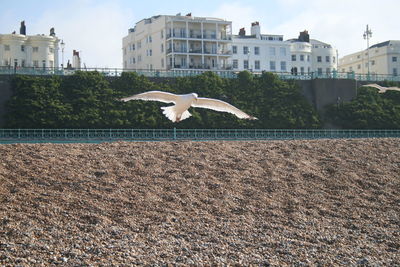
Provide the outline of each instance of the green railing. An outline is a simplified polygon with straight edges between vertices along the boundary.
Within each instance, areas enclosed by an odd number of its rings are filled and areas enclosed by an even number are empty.
[[[147,70],[131,69],[109,68],[91,68],[73,69],[51,68],[18,67],[16,68],[2,66],[0,69],[0,74],[7,75],[19,74],[30,75],[71,75],[78,71],[96,71],[101,73],[105,76],[119,76],[124,72],[134,72],[147,77],[165,77],[169,78],[174,77],[187,77],[196,76],[208,71],[211,71],[224,78],[237,78],[237,71],[231,70],[194,69],[182,69],[160,70]],[[329,73],[320,73],[316,72],[306,73],[295,73],[297,74],[282,72],[273,72],[276,74],[282,79],[287,80],[301,80],[324,79],[351,79],[359,81],[369,81],[373,82],[380,81],[400,81],[400,76],[375,74],[356,74],[352,72],[345,73],[341,72],[333,71]],[[261,72],[252,72],[256,76],[261,74]]]
[[[0,143],[39,142],[92,142],[115,141],[163,141],[186,140],[202,141],[217,140],[278,140],[301,139],[341,139],[364,138],[400,138],[400,130],[343,130],[321,129],[177,129],[172,129],[0,129]]]

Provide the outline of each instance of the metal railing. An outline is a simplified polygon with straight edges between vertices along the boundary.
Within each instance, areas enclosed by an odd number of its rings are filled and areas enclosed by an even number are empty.
[[[187,140],[200,141],[221,140],[225,141],[242,140],[275,140],[306,139],[342,139],[365,138],[400,138],[400,130],[346,130],[324,129],[178,129],[174,128],[172,129],[0,129],[0,143],[39,142],[92,142],[115,141],[168,141]]]
[[[124,72],[134,72],[147,77],[178,77],[193,76],[193,72],[197,75],[201,74],[207,71],[211,71],[222,77],[231,78],[236,78],[238,71],[228,67],[224,70],[218,67],[213,68],[205,66],[197,66],[199,69],[184,68],[182,65],[168,70],[156,70],[134,69],[108,68],[80,68],[82,69],[53,68],[19,67],[15,68],[7,66],[0,66],[0,74],[7,75],[19,74],[30,75],[72,75],[77,71],[96,71],[101,73],[106,76],[119,76]],[[301,80],[324,79],[351,79],[359,81],[369,81],[373,82],[382,81],[391,81],[400,82],[400,76],[376,74],[356,74],[353,72],[346,73],[333,71],[329,73],[320,73],[316,72],[306,73],[274,72],[272,72],[284,80]],[[260,71],[256,71],[248,70],[255,75],[261,75]],[[229,55],[231,51],[225,51],[219,54]],[[226,73],[228,70],[229,74]]]

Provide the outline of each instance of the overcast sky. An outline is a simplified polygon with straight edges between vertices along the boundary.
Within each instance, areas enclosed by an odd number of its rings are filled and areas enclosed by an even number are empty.
[[[261,33],[270,34],[283,34],[285,39],[296,38],[300,31],[308,30],[311,38],[329,43],[338,49],[339,57],[365,49],[367,45],[362,36],[368,23],[372,30],[373,34],[369,45],[389,40],[400,40],[400,26],[399,22],[400,0],[243,0],[230,1],[224,0],[180,1],[175,0],[163,1],[149,0],[145,1],[125,0],[42,0],[38,1],[24,0],[0,0],[0,33],[10,33],[15,30],[19,32],[20,21],[25,20],[27,27],[27,34],[32,35],[42,33],[49,34],[49,28],[54,27],[58,37],[64,40],[66,44],[64,57],[66,61],[71,58],[73,49],[80,51],[83,62],[89,67],[122,67],[122,38],[127,35],[128,28],[134,27],[135,23],[142,19],[156,15],[174,15],[178,13],[184,15],[191,12],[195,16],[216,17],[232,21],[233,25],[233,33],[237,35],[238,29],[244,26],[249,33],[251,22],[260,21]]]

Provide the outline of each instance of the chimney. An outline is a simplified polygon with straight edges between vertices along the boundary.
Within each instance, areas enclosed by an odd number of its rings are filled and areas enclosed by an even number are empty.
[[[241,28],[239,31],[239,36],[245,36],[246,32],[245,33],[245,28]]]
[[[257,22],[253,22],[251,25],[251,35],[257,36],[255,37],[258,39],[260,39],[260,26],[258,20]]]
[[[20,31],[21,36],[22,35],[26,35],[26,30],[25,21],[23,21],[21,22]]]
[[[310,42],[310,38],[309,34],[307,30],[304,30],[302,33],[301,31],[298,39],[298,41],[303,42],[308,42],[308,43]]]
[[[54,36],[53,37],[57,34],[55,34],[55,30],[56,29],[52,28],[50,30],[50,36]]]
[[[79,69],[81,68],[81,60],[79,55],[79,51],[73,50],[72,68]]]
[[[191,17],[192,15],[192,13],[190,13],[186,14],[187,17]]]

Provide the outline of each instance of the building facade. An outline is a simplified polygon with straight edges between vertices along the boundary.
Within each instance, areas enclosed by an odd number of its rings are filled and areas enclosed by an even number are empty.
[[[248,70],[257,72],[261,71],[280,72],[288,72],[290,69],[290,44],[283,41],[283,35],[275,35],[261,34],[259,22],[253,22],[251,28],[251,35],[246,35],[245,29],[241,28],[238,35],[234,35],[232,38],[232,66],[233,70],[238,71]]]
[[[287,41],[291,43],[291,70],[290,70],[292,74],[307,74],[314,73],[318,75],[330,75],[333,71],[337,70],[337,50],[329,44],[310,38],[308,31],[302,31],[297,39],[291,39]]]
[[[344,72],[353,72],[357,74],[386,75],[398,76],[400,69],[400,40],[389,40],[369,47],[368,49],[342,57],[339,61],[339,71]]]
[[[239,35],[234,35],[232,39],[232,65],[234,70],[242,71],[242,70],[278,72],[286,73],[290,73],[295,75],[315,73],[319,75],[327,74],[330,75],[332,71],[337,70],[337,50],[328,44],[314,39],[310,39],[307,31],[301,32],[297,39],[290,39],[283,42],[283,35],[269,35],[260,33],[260,26],[258,22],[254,22],[251,26],[251,35],[246,35],[244,28],[240,29]]]
[[[26,35],[26,30],[25,21],[21,22],[20,33],[4,34],[0,34],[0,67],[25,67],[48,68],[54,68],[59,66],[58,52],[59,50],[59,40],[56,36],[53,27],[50,31],[50,35]]]
[[[130,29],[127,36],[123,38],[123,68],[126,70],[164,70],[187,69],[227,69],[231,68],[229,61],[231,54],[229,48],[232,41],[231,34],[231,22],[215,18],[195,17],[190,14],[183,16],[179,14],[175,16],[169,16],[165,15],[155,16],[139,21],[134,28]]]

